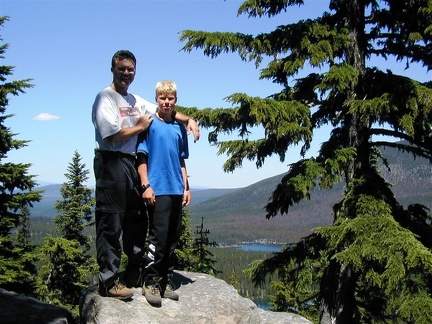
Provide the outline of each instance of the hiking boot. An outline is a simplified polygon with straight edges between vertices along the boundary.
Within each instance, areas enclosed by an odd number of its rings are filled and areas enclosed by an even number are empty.
[[[114,283],[110,288],[106,288],[101,285],[100,283],[99,288],[99,292],[102,297],[110,297],[122,300],[130,299],[133,295],[133,293],[132,289],[126,287],[124,283],[120,282],[117,278]]]
[[[179,295],[174,291],[175,289],[175,287],[172,281],[170,280],[168,280],[162,297],[177,301],[179,300]]]
[[[149,304],[155,307],[161,307],[161,293],[160,278],[158,279],[153,278],[151,281],[146,281],[142,289],[143,294]]]

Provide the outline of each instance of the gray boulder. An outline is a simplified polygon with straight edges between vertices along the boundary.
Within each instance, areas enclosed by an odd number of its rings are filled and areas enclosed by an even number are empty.
[[[241,297],[237,292],[234,287],[221,280],[209,275],[199,273],[183,272],[175,272],[174,279],[180,297],[179,301],[163,299],[161,308],[155,308],[148,304],[140,288],[135,288],[133,298],[129,301],[122,301],[111,298],[100,297],[96,287],[91,287],[83,292],[80,307],[81,324],[155,324],[159,323],[170,324],[183,324],[187,323],[208,324],[212,323],[217,324],[248,324],[277,323],[306,324],[313,323],[303,317],[292,313],[279,313],[261,310],[249,299]]]
[[[44,303],[32,298],[12,292],[0,288],[0,323],[9,324],[23,323],[28,324],[68,324],[75,323],[77,319],[75,318],[73,313],[67,309]]]

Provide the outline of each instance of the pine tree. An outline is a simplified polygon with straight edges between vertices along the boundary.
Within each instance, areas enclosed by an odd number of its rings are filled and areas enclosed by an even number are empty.
[[[175,263],[174,268],[180,270],[189,271],[192,265],[193,251],[192,252],[194,238],[192,232],[190,228],[190,217],[191,219],[189,208],[183,206],[182,213],[182,233],[179,241],[176,248],[175,253]]]
[[[217,243],[209,240],[208,236],[211,232],[207,229],[204,229],[203,217],[202,216],[201,223],[197,228],[195,232],[196,237],[193,243],[192,250],[193,261],[190,270],[192,271],[210,274],[214,275],[220,272],[213,266],[216,262],[213,258],[212,260],[213,254],[208,249],[208,247],[216,247]]]
[[[239,293],[241,287],[240,282],[236,273],[234,272],[236,271],[232,271],[232,272],[229,277],[228,283],[232,285]]]
[[[33,296],[35,283],[37,276],[37,265],[36,267],[37,258],[35,254],[35,250],[36,246],[31,243],[30,222],[30,212],[28,207],[24,207],[20,216],[20,225],[17,229],[18,231],[17,238],[16,236],[17,241],[15,249],[21,253],[22,257],[22,267],[23,271],[21,276],[21,280],[18,280],[14,285],[14,291],[18,291],[22,294],[29,296]]]
[[[26,88],[32,88],[31,79],[7,82],[7,77],[12,75],[14,67],[2,65],[0,69],[0,166],[0,286],[5,289],[12,290],[16,292],[30,294],[32,286],[32,276],[34,276],[32,264],[33,262],[29,254],[32,248],[28,243],[19,233],[20,229],[24,229],[27,225],[28,208],[41,199],[41,191],[33,190],[36,185],[33,175],[28,174],[31,163],[15,163],[7,162],[7,156],[10,151],[24,148],[28,144],[29,140],[17,140],[9,127],[5,125],[6,120],[14,115],[5,113],[9,102],[9,95],[18,95],[24,93]],[[8,48],[9,44],[1,44],[0,49],[0,59],[4,59],[4,54]],[[7,21],[9,17],[0,17],[0,28]]]
[[[56,202],[55,207],[61,214],[55,216],[54,221],[59,232],[61,232],[63,237],[68,240],[76,240],[88,251],[90,248],[91,236],[85,235],[84,230],[93,225],[93,208],[95,200],[92,196],[93,190],[84,186],[88,179],[89,170],[85,168],[85,164],[81,162],[82,158],[77,151],[75,151],[71,162],[68,167],[68,172],[64,174],[68,181],[63,184],[60,190],[63,199]]]
[[[381,162],[386,165],[378,149],[394,147],[406,153],[432,160],[432,82],[423,83],[391,72],[391,66],[380,69],[370,64],[371,57],[394,58],[408,67],[417,63],[427,70],[431,70],[432,4],[430,0],[329,0],[329,9],[319,17],[281,25],[271,32],[253,35],[230,32],[183,31],[180,37],[185,43],[183,50],[203,49],[205,55],[214,58],[223,53],[237,52],[242,60],[254,62],[256,66],[268,61],[259,78],[269,80],[281,86],[281,91],[264,98],[251,97],[243,93],[235,93],[227,98],[236,107],[223,109],[190,109],[185,111],[199,120],[202,127],[214,128],[209,135],[209,141],[219,146],[219,154],[229,155],[223,169],[232,171],[241,166],[244,159],[254,160],[258,169],[271,155],[278,155],[283,163],[290,147],[301,144],[301,159],[291,165],[286,175],[282,177],[266,206],[267,218],[287,214],[292,205],[309,198],[312,190],[330,188],[342,181],[346,187],[343,198],[334,205],[334,221],[331,226],[319,228],[314,233],[267,260],[255,264],[254,280],[262,284],[267,275],[276,271],[281,281],[275,284],[277,293],[273,301],[278,310],[293,310],[322,323],[398,322],[427,323],[432,322],[432,244],[431,216],[425,207],[417,204],[403,207],[395,198],[390,184],[381,177],[378,166]],[[273,17],[289,10],[291,6],[300,6],[308,0],[247,0],[239,7],[238,14],[246,14],[250,17]],[[324,126],[332,126],[332,131],[315,156],[306,158],[315,131]],[[265,136],[253,141],[247,137],[252,127],[262,126]],[[237,129],[241,138],[218,142],[219,133],[231,133]]]
[[[93,224],[92,208],[94,204],[93,191],[85,186],[89,173],[79,154],[76,150],[68,167],[68,171],[65,175],[67,182],[63,183],[60,191],[63,199],[56,202],[55,207],[61,214],[55,216],[53,221],[60,236],[55,238],[48,234],[45,238],[45,244],[38,248],[38,254],[43,263],[38,277],[37,287],[38,299],[71,309],[78,315],[79,299],[82,291],[92,283],[96,275],[96,261],[89,253],[91,239],[90,235],[85,235],[84,231]]]

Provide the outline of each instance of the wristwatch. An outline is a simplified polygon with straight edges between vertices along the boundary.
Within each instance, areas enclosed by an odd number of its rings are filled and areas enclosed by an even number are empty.
[[[142,183],[141,188],[143,192],[150,187],[150,184],[143,184]]]

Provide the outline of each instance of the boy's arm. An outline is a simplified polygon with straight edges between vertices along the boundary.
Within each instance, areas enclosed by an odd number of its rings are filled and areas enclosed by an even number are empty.
[[[137,172],[138,172],[141,183],[142,194],[142,198],[143,198],[145,203],[150,205],[154,205],[155,201],[155,195],[153,190],[150,185],[148,177],[148,175],[147,154],[143,153],[138,153],[137,156]]]
[[[188,135],[191,131],[192,132],[194,136],[194,142],[198,141],[200,137],[200,130],[198,125],[196,121],[188,116],[176,111],[174,111],[174,118],[179,122],[185,124],[188,131]]]
[[[182,173],[184,184],[183,204],[183,206],[187,206],[190,204],[191,200],[191,195],[188,179],[185,162],[183,158],[181,161],[182,168]]]

